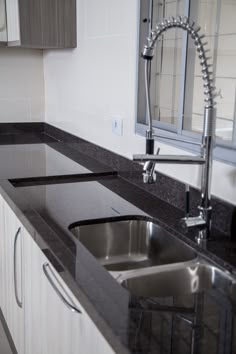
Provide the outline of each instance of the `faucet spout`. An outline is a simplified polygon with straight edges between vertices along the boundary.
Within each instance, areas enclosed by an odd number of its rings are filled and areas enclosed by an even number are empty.
[[[133,155],[133,160],[139,162],[152,162],[164,164],[191,164],[195,165],[197,164],[202,165],[206,163],[205,158],[196,156],[178,155],[151,155],[147,154],[141,155],[143,154]]]

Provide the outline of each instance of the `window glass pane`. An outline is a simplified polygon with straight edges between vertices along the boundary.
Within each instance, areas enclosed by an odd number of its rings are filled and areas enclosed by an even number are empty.
[[[216,89],[217,96],[216,100],[217,104],[216,131],[216,136],[222,141],[232,143],[234,134],[235,109],[236,87],[236,23],[235,19],[236,9],[236,1],[232,0],[211,0],[197,1],[191,0],[190,11],[190,16],[195,22],[201,26],[201,30],[206,36],[206,41],[210,50],[209,54],[212,58]],[[202,132],[202,122],[204,102],[202,75],[201,69],[194,44],[190,38],[188,46],[186,77],[185,99],[184,110],[184,129],[189,131]]]
[[[182,44],[183,34],[181,30],[175,29],[171,29],[163,34],[162,38],[158,42],[156,48],[156,52],[152,62],[151,75],[151,85],[150,89],[151,95],[151,103],[152,113],[154,120],[164,123],[170,124],[177,128],[178,124],[179,106],[180,99],[181,79],[183,79],[181,71],[182,49]],[[152,28],[165,17],[176,16],[183,13],[184,5],[184,0],[166,0],[162,1],[158,0],[154,0],[153,5],[153,19]]]

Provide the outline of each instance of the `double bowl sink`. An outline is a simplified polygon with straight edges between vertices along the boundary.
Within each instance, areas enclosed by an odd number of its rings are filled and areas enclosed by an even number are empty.
[[[88,224],[72,224],[69,228],[75,238],[79,240],[117,281],[133,295],[145,297],[163,297],[197,293],[206,290],[214,288],[229,289],[235,284],[235,279],[230,273],[223,270],[198,255],[195,250],[176,237],[171,235],[157,224],[151,219],[146,217],[131,217],[121,218],[112,219],[106,222],[98,221]]]

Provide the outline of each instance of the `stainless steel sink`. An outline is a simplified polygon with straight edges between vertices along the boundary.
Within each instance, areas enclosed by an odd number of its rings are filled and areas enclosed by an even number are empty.
[[[182,262],[192,260],[197,256],[194,250],[178,239],[171,235],[149,219],[144,217],[113,220],[109,222],[104,222],[75,226],[71,225],[70,230],[73,234],[98,260],[108,271],[117,272],[156,266],[159,265]]]
[[[235,279],[228,273],[206,261],[196,253],[193,249],[177,238],[171,235],[150,219],[146,217],[139,216],[139,217],[114,218],[107,222],[95,222],[88,224],[72,224],[69,228],[73,234],[97,259],[123,287],[127,289],[133,295],[145,297],[162,297],[175,296],[187,294],[192,294],[215,288],[228,288],[236,284]]]
[[[142,270],[138,272],[127,272],[119,277],[117,279],[121,285],[129,290],[133,295],[145,297],[158,297],[177,296],[187,294],[192,294],[215,288],[228,288],[236,284],[236,280],[228,273],[223,271],[215,266],[204,261],[192,261],[185,264],[161,266],[146,270]]]

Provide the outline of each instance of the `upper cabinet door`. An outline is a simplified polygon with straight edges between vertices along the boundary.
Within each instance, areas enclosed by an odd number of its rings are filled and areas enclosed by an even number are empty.
[[[7,40],[9,44],[13,44],[14,43],[18,45],[20,42],[20,31],[19,12],[19,0],[6,0],[6,8],[7,28]]]
[[[6,5],[5,0],[0,0],[0,42],[7,42],[7,31],[6,14]]]
[[[43,39],[42,36],[42,21],[41,4],[41,0],[20,0],[19,7],[20,24],[21,36],[21,45],[36,47],[41,47]]]
[[[55,47],[62,48],[67,47],[72,48],[76,47],[76,5],[75,0],[41,0],[42,24],[42,42],[44,47]]]
[[[76,33],[76,0],[3,0],[7,2],[6,8],[7,12],[8,41],[8,45],[17,45],[26,48],[38,48],[42,49],[55,48],[73,48],[77,46]]]

